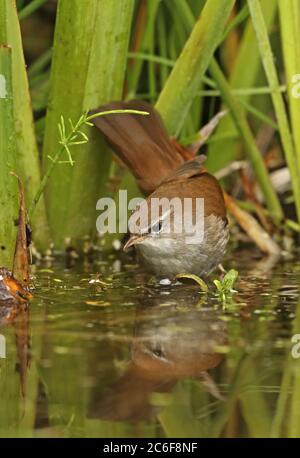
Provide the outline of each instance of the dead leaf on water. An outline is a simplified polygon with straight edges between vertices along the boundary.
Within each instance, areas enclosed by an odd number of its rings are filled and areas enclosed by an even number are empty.
[[[0,301],[13,300],[20,302],[27,301],[32,298],[32,294],[26,289],[14,278],[11,272],[4,268],[0,268]]]
[[[23,184],[19,177],[13,172],[10,173],[18,179],[19,192],[19,207],[18,228],[16,241],[14,258],[13,263],[13,276],[24,285],[29,285],[30,282],[29,267],[28,244],[26,226],[26,212],[24,190]]]

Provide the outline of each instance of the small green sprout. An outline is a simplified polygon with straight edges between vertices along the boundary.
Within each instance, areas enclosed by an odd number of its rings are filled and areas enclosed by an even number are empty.
[[[226,302],[226,299],[232,294],[230,293],[236,292],[233,288],[234,285],[238,277],[238,272],[234,269],[230,269],[225,275],[223,279],[223,280],[216,279],[213,281],[217,291],[216,290],[217,295],[222,302]]]
[[[234,284],[236,281],[238,276],[238,272],[234,269],[230,269],[224,276],[223,280],[215,279],[213,282],[216,288],[215,294],[219,299],[224,304],[233,292],[237,292],[233,288]],[[196,282],[200,287],[201,291],[205,293],[210,293],[209,288],[205,281],[198,276],[193,274],[187,274],[183,273],[176,275],[177,280],[183,278],[190,279]]]

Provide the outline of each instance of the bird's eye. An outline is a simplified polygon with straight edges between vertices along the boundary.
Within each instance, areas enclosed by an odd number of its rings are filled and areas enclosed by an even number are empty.
[[[163,358],[164,356],[164,354],[161,348],[155,348],[153,351],[154,356],[156,356],[158,358]]]
[[[158,222],[152,225],[151,228],[151,232],[155,234],[157,234],[161,232],[162,228],[162,221],[158,221]]]

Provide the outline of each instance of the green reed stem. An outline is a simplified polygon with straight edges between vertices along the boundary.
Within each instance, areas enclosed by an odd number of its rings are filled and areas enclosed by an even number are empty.
[[[47,1],[45,0],[33,0],[27,5],[19,12],[19,19],[21,20],[27,17],[33,13],[39,8]]]
[[[25,61],[23,51],[21,34],[19,22],[14,0],[9,1],[8,13],[9,23],[8,37],[12,48],[12,67],[13,101],[14,130],[17,152],[17,161],[15,173],[16,171],[24,183],[26,204],[30,204],[41,182],[41,176],[39,156],[35,135],[33,123],[33,117]],[[48,246],[50,241],[50,237],[45,208],[44,199],[41,199],[33,220],[31,221],[34,241],[37,248],[44,251]]]
[[[199,88],[199,83],[207,68],[214,52],[221,39],[227,21],[235,1],[236,0],[207,0],[199,19],[195,24],[194,28],[181,53],[161,93],[157,102],[156,107],[161,114],[166,124],[167,128],[172,135],[177,135],[181,128],[191,106],[193,100]]]
[[[14,222],[18,214],[17,206],[18,204],[16,180],[10,176],[10,172],[15,170],[16,164],[16,144],[13,115],[12,63],[12,50],[8,40],[8,31],[11,25],[9,19],[10,0],[0,0],[0,165],[0,205],[1,213],[0,236],[0,266],[10,267],[12,263],[15,242],[16,230]]]
[[[298,0],[278,1],[280,22],[282,47],[288,91],[289,109],[296,158],[298,165],[298,171],[300,171],[300,112],[299,91],[295,95],[294,90],[294,86],[298,81],[298,86],[299,88],[300,74],[300,5]],[[298,174],[298,182],[294,176],[294,186],[300,186],[300,179]],[[299,210],[299,201],[296,206]]]
[[[48,157],[56,151],[59,139],[58,126],[61,116],[65,119],[79,119],[81,113],[98,107],[112,100],[120,99],[122,95],[130,29],[133,9],[133,0],[122,2],[118,0],[89,0],[89,7],[81,0],[66,1],[59,0],[58,7],[51,69],[49,103],[47,113],[43,153],[45,174],[48,168]],[[103,192],[111,164],[111,155],[98,133],[86,125],[85,132],[90,141],[80,146],[76,156],[76,162],[72,168],[69,164],[62,164],[51,171],[51,180],[47,183],[46,196],[49,223],[54,243],[58,249],[64,249],[66,236],[72,240],[73,246],[79,246],[85,236],[94,236],[96,229],[95,222],[97,217],[96,203]]]

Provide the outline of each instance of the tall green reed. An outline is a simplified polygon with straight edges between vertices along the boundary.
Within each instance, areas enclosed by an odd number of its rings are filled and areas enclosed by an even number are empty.
[[[15,220],[18,214],[17,207],[17,190],[16,181],[11,177],[10,172],[16,168],[16,155],[17,151],[15,135],[15,128],[13,116],[13,88],[12,65],[12,50],[9,41],[8,33],[9,29],[9,16],[10,0],[1,0],[0,3],[0,99],[0,162],[1,166],[0,171],[0,203],[1,213],[0,236],[0,265],[12,266],[12,262],[14,249],[14,241],[16,233]]]
[[[190,107],[199,87],[200,80],[207,69],[209,62],[221,39],[227,21],[235,1],[233,0],[207,0],[199,19],[195,24],[191,34],[184,47],[156,103],[156,107],[161,114],[171,135],[177,135],[181,129]]]
[[[94,108],[112,99],[121,98],[122,92],[126,59],[133,7],[133,0],[121,4],[117,0],[109,1],[105,0],[101,1],[92,0],[88,9],[83,1],[76,0],[71,3],[60,1],[58,5],[50,86],[50,95],[47,114],[43,153],[44,159],[44,172],[48,166],[48,157],[56,150],[58,142],[58,124],[61,114],[66,119],[70,118],[75,122],[83,111]],[[97,134],[88,128],[86,132],[90,139],[89,143],[79,148],[76,154],[74,167],[63,163],[54,169],[46,194],[48,215],[51,233],[56,246],[60,249],[64,247],[67,237],[76,247],[85,236],[95,235],[96,203],[103,191],[110,167],[110,153]]]
[[[29,207],[38,188],[41,180],[40,173],[40,163],[33,122],[33,116],[25,62],[24,58],[20,28],[19,22],[14,0],[9,2],[8,15],[9,26],[8,35],[9,42],[12,47],[12,78],[13,100],[13,115],[16,146],[16,171],[22,179],[24,184],[27,208]],[[43,250],[47,248],[50,241],[50,237],[45,207],[44,196],[42,196],[38,205],[34,216],[30,222],[34,233],[34,240],[37,248]]]
[[[268,34],[259,0],[248,0],[249,8],[251,15],[264,68],[269,85],[272,89],[271,95],[278,124],[282,144],[288,166],[290,171],[298,219],[300,222],[300,160],[298,163],[290,129],[283,98],[279,88],[280,85]]]

